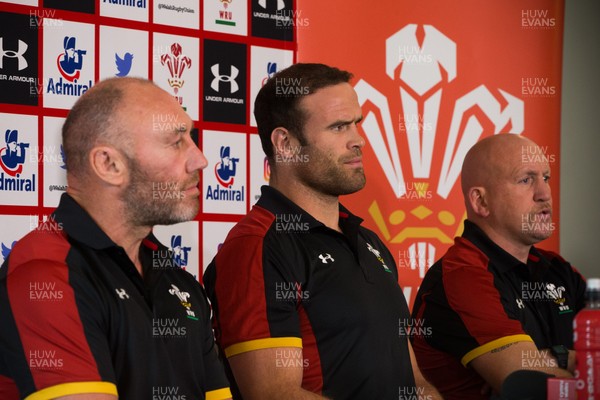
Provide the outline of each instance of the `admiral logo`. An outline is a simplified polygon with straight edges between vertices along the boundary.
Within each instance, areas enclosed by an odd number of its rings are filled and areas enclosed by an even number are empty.
[[[76,37],[65,36],[63,40],[64,53],[59,54],[56,61],[58,70],[62,76],[55,82],[53,78],[49,78],[46,92],[51,94],[71,96],[80,96],[93,86],[90,79],[87,85],[77,83],[83,67],[84,57],[87,53],[87,50],[77,48]]]
[[[169,250],[156,250],[152,251],[152,268],[159,269],[174,269],[180,268],[185,270],[188,264],[189,254],[192,248],[183,245],[182,235],[171,235]]]
[[[103,3],[106,3],[116,5],[133,8],[142,9],[147,9],[146,0],[103,0]]]
[[[171,235],[171,250],[173,253],[173,259],[176,266],[180,267],[185,269],[188,263],[188,254],[192,247],[187,247],[182,245],[182,235]]]
[[[22,178],[21,175],[26,158],[26,153],[31,144],[27,143],[19,143],[18,138],[18,131],[9,129],[5,133],[4,139],[6,143],[5,147],[0,148],[0,191],[21,191],[30,192],[35,190],[36,186],[36,174],[32,174],[29,178]]]
[[[131,69],[134,56],[132,53],[127,52],[121,57],[115,52],[115,63],[118,71],[115,75],[118,77],[124,77],[128,75]]]
[[[185,82],[182,77],[186,68],[190,68],[192,64],[192,60],[187,56],[182,53],[182,46],[178,43],[173,43],[170,47],[170,54],[168,53],[161,55],[160,59],[161,65],[166,66],[171,77],[167,80],[173,90],[175,99],[179,102],[180,105],[183,105],[183,97],[178,95],[179,89],[181,89]]]
[[[219,11],[219,18],[215,20],[215,23],[218,24],[230,26],[236,26],[236,22],[233,19],[233,15],[232,11],[227,10],[227,9],[229,5],[234,0],[219,0],[222,4],[223,5],[223,9]]]
[[[267,65],[267,76],[261,80],[261,86],[264,86],[268,80],[269,79],[278,71],[277,68],[277,63],[275,62],[268,62]]]
[[[230,146],[221,146],[220,151],[220,157],[221,161],[215,164],[215,175],[219,185],[213,189],[209,184],[206,190],[206,199],[242,202],[245,200],[245,186],[243,185],[238,189],[233,188],[236,173],[237,163],[241,160],[238,158],[234,158],[230,156]]]

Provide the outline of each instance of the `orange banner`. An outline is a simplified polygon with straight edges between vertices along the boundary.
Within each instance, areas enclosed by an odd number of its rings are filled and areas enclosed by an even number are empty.
[[[540,244],[542,248],[558,251],[559,192],[560,98],[564,1],[543,0],[488,2],[477,0],[446,1],[436,0],[382,0],[374,2],[332,0],[328,1],[297,0],[296,27],[298,45],[297,62],[324,62],[355,73],[353,83],[363,110],[362,132],[367,142],[364,153],[367,182],[365,189],[341,200],[349,209],[365,219],[365,225],[379,234],[396,258],[400,273],[400,281],[411,306],[421,280],[432,263],[443,255],[455,237],[462,232],[465,209],[460,188],[460,171],[465,153],[477,141],[486,136],[504,133],[522,134],[536,141],[543,151],[533,157],[545,157],[551,164],[555,231],[551,238]]]

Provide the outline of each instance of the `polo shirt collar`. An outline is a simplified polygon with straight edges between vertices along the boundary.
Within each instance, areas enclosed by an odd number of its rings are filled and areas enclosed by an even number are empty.
[[[80,206],[73,197],[66,193],[61,196],[59,205],[52,215],[52,217],[56,223],[60,223],[62,228],[67,234],[71,238],[87,246],[96,250],[102,250],[119,246],[111,240],[101,228],[97,224],[84,208]],[[161,245],[151,232],[143,241],[143,245],[151,250],[157,250]]]
[[[58,208],[54,212],[52,217],[56,222],[60,224],[69,237],[94,249],[99,250],[117,246],[101,229],[88,213],[68,194],[62,194]]]
[[[516,267],[526,267],[523,263],[507,252],[495,243],[475,224],[468,220],[464,220],[464,230],[462,237],[468,240],[472,243],[487,255],[501,273],[507,272]],[[533,248],[532,246],[529,257],[531,257]],[[535,254],[539,254],[536,250]]]
[[[273,213],[276,218],[299,218],[301,222],[307,222],[310,229],[325,227],[325,225],[289,199],[275,188],[266,185],[261,187],[261,196],[256,205],[266,209]],[[340,203],[339,205],[340,225],[344,231],[346,227],[355,227],[361,224],[363,219],[354,215]]]

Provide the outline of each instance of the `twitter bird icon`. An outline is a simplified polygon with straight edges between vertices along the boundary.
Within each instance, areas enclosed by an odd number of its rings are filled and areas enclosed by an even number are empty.
[[[123,58],[119,57],[119,56],[116,52],[115,55],[115,61],[118,71],[117,75],[115,76],[122,77],[127,76],[130,71],[132,65],[133,55],[133,54],[129,53],[125,53]]]

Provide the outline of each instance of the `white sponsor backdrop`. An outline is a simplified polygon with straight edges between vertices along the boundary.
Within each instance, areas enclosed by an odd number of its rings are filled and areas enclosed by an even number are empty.
[[[260,196],[260,187],[268,183],[269,172],[257,133],[253,112],[254,98],[268,76],[294,63],[296,42],[282,38],[282,27],[274,25],[269,33],[263,25],[284,12],[275,5],[290,7],[290,2],[247,0],[135,0],[128,5],[121,2],[86,0],[71,2],[28,0],[1,1],[4,21],[16,21],[9,26],[0,26],[3,48],[0,76],[31,79],[21,85],[21,99],[0,104],[0,149],[8,149],[6,131],[18,131],[17,147],[23,147],[25,157],[20,161],[7,156],[0,191],[0,239],[0,245],[9,251],[13,242],[38,225],[38,218],[50,216],[68,187],[60,131],[69,111],[81,95],[100,80],[117,76],[149,78],[177,99],[200,131],[199,146],[210,162],[202,173],[201,188],[202,193],[201,210],[193,221],[167,227],[159,226],[153,232],[169,248],[173,237],[179,237],[187,255],[186,269],[199,278],[231,227],[243,217]],[[238,76],[246,78],[247,85],[240,84],[229,114],[226,101],[218,111],[204,108],[204,83],[214,78],[210,68],[205,68],[204,63],[230,57],[247,61]],[[213,48],[234,49],[236,54],[223,50],[214,50],[217,54],[205,54],[204,42],[213,43]],[[235,172],[221,157],[226,148],[235,163]],[[19,68],[25,63],[37,66],[37,72],[22,72]],[[223,74],[233,61],[223,61]],[[230,86],[221,81],[222,90],[228,93]],[[259,32],[253,32],[252,25],[261,26]],[[240,119],[240,103],[245,111]]]
[[[242,133],[214,131],[203,131],[203,151],[208,160],[209,164],[203,171],[203,186],[202,190],[203,204],[203,212],[208,213],[231,214],[245,214],[248,194],[246,179],[246,135]],[[221,157],[222,151],[227,151],[228,147],[231,161],[231,169],[227,167],[226,163]],[[226,179],[219,175],[219,171],[223,169],[228,170],[229,174]],[[233,165],[235,161],[235,173],[233,173]]]
[[[43,30],[43,59],[44,65],[43,82],[44,88],[43,92],[44,106],[55,108],[70,109],[78,98],[82,94],[95,82],[95,68],[94,25],[90,24],[59,20],[50,24],[60,28]],[[68,38],[74,39],[74,46],[75,62],[81,65],[78,76],[72,82],[65,78],[61,73],[60,61],[64,60],[65,48],[65,41]]]
[[[100,26],[100,39],[99,52],[100,58],[99,73],[100,79],[103,79],[118,76],[124,76],[149,78],[148,57],[148,48],[149,32],[123,28]],[[117,57],[123,61],[117,62]]]

